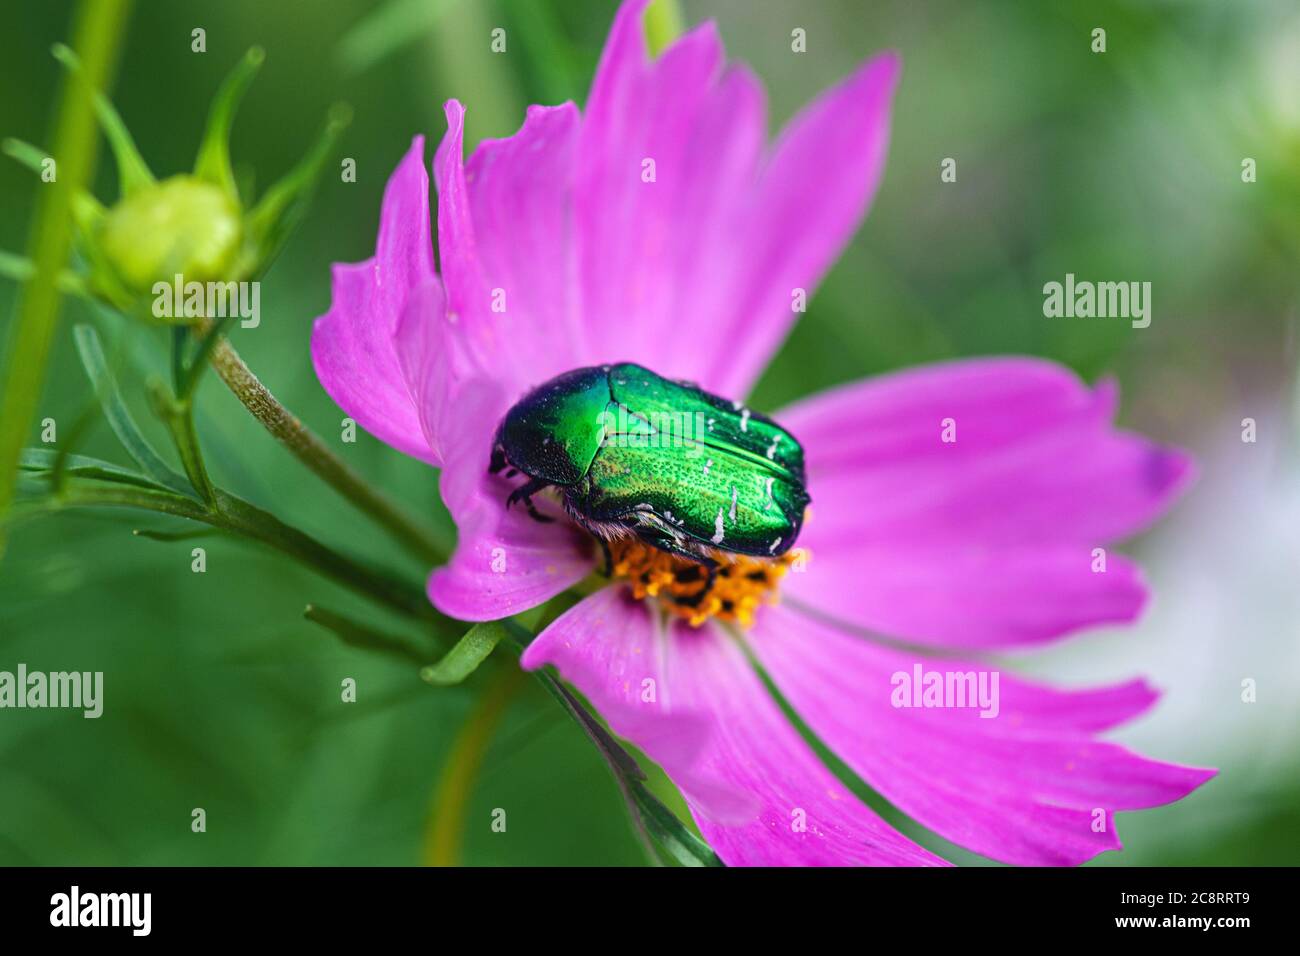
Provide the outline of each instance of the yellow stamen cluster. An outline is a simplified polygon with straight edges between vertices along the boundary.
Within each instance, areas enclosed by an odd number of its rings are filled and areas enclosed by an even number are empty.
[[[734,622],[746,627],[752,624],[755,611],[763,603],[776,604],[778,582],[801,553],[796,550],[776,558],[762,559],[718,552],[711,555],[719,564],[713,588],[697,603],[693,602],[707,586],[707,570],[699,564],[646,545],[635,539],[610,541],[613,577],[627,580],[635,599],[654,597],[671,614],[686,620],[695,627],[712,618]]]

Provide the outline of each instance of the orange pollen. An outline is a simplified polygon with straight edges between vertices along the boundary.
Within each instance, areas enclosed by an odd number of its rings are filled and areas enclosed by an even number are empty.
[[[796,561],[806,562],[808,553],[805,549],[795,549],[779,557],[763,559],[720,552],[710,554],[719,564],[713,588],[701,600],[694,601],[707,587],[707,571],[704,566],[649,546],[634,538],[609,541],[613,577],[627,580],[634,599],[655,598],[667,612],[698,626],[711,618],[735,622],[744,627],[752,625],[755,610],[763,604],[777,604],[778,582]]]

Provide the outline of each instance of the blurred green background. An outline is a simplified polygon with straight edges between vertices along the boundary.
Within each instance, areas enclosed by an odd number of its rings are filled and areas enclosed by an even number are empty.
[[[1150,676],[1168,695],[1151,715],[1116,736],[1158,757],[1223,768],[1220,777],[1180,805],[1119,818],[1127,849],[1100,864],[1275,864],[1300,862],[1300,481],[1292,424],[1300,239],[1300,9],[1292,2],[987,3],[842,0],[682,0],[686,23],[716,17],[731,55],[749,61],[769,89],[772,128],[875,51],[895,47],[905,58],[886,175],[874,208],[754,397],[767,410],[819,387],[925,361],[998,352],[1038,354],[1123,384],[1122,423],[1197,451],[1203,479],[1167,522],[1135,545],[1158,595],[1139,627],[1079,637],[1019,665],[1067,684]],[[0,568],[0,669],[104,671],[105,716],[93,721],[69,711],[0,710],[0,864],[412,864],[421,862],[439,775],[493,668],[452,690],[424,685],[410,666],[345,646],[301,617],[308,601],[398,627],[346,591],[253,544],[209,537],[206,574],[190,573],[190,544],[133,538],[131,530],[175,528],[157,515],[70,514],[18,526]],[[240,54],[257,43],[268,57],[234,127],[233,154],[265,186],[298,159],[336,99],[356,110],[339,154],[357,160],[356,184],[328,173],[304,225],[262,284],[262,327],[232,332],[235,345],[273,391],[365,475],[443,528],[434,473],[368,437],[338,443],[341,414],[316,383],[307,349],[310,322],[329,305],[328,264],[371,254],[384,180],[416,132],[440,139],[444,98],[467,103],[470,141],[514,131],[528,102],[583,101],[615,4],[612,0],[325,0],[302,2],[147,0],[134,8],[113,98],[157,174],[189,168],[213,91]],[[636,864],[644,861],[611,778],[592,747],[534,682],[521,683],[468,795],[461,859],[470,864]],[[268,437],[211,375],[200,389],[199,424],[215,479],[309,532],[419,581],[426,573]],[[45,145],[60,76],[49,45],[68,36],[70,3],[8,4],[0,40],[0,133]],[[94,402],[70,338],[73,321],[100,321],[119,367],[164,368],[164,332],[102,323],[84,303],[67,302],[39,414],[72,423]],[[1041,286],[1069,272],[1086,279],[1151,281],[1154,321],[1141,331],[1120,320],[1043,318]],[[0,250],[24,249],[40,184],[16,162],[0,162]],[[102,422],[80,441],[79,452],[128,462]],[[959,862],[980,862],[890,814],[907,833]],[[95,192],[116,197],[116,168],[103,152]],[[147,422],[139,375],[125,379],[129,400]],[[16,287],[2,281],[0,309],[8,333]],[[507,54],[490,53],[488,32],[507,28]],[[358,681],[358,703],[340,704],[340,680]],[[1107,29],[1107,53],[1090,52],[1090,30]],[[957,159],[957,183],[940,183],[940,161]],[[792,28],[807,30],[808,53],[790,52]],[[1240,702],[1242,679],[1259,681],[1258,702]],[[1258,442],[1240,441],[1242,418],[1257,419]],[[193,807],[207,810],[207,833],[190,832]],[[1242,183],[1242,158],[1257,160],[1258,182]],[[207,53],[190,52],[193,28],[206,29]],[[496,807],[508,812],[505,834],[488,825]]]

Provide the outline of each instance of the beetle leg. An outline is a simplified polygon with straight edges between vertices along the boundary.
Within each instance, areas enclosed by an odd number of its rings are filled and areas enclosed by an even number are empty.
[[[612,554],[607,541],[601,537],[596,537],[602,551],[604,562],[603,575],[608,578],[612,577],[613,569],[613,565]]]
[[[507,499],[507,509],[519,501],[523,502],[530,516],[535,520],[541,523],[552,523],[554,519],[539,512],[531,501],[531,495],[543,490],[550,486],[549,482],[539,478],[533,478],[525,484],[511,492]]]
[[[506,468],[508,463],[505,456],[504,450],[499,444],[493,448],[490,460],[489,467],[489,473],[494,475],[499,473]]]

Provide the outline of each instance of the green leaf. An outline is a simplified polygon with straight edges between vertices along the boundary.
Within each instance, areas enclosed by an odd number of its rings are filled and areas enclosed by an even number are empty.
[[[107,366],[98,334],[93,327],[83,324],[74,327],[74,336],[79,354],[112,429],[132,458],[161,485],[172,491],[191,496],[195,493],[189,483],[163,460],[140,431],[121,397],[111,373]]]
[[[585,69],[579,61],[570,38],[557,21],[557,12],[550,3],[515,3],[502,10],[511,20],[510,38],[512,42],[517,39],[529,69],[537,78],[540,88],[538,102],[559,103],[569,99],[581,99],[586,86]]]
[[[539,671],[535,674],[545,687],[585,731],[607,763],[626,802],[629,814],[652,858],[658,861],[656,846],[661,846],[674,860],[685,866],[720,866],[724,865],[711,848],[694,834],[645,786],[645,775],[633,757],[587,709],[577,697],[546,671]],[[521,629],[516,626],[511,631],[512,638]]]
[[[128,487],[123,483],[113,483],[101,481],[70,482],[56,494],[41,494],[18,501],[6,520],[10,523],[81,507],[125,507],[141,509],[211,524],[212,515],[204,511],[193,498],[151,487]]]
[[[45,151],[25,141],[13,137],[4,139],[0,146],[3,152],[38,175],[44,172],[43,164],[49,156]]]
[[[150,476],[102,460],[75,454],[64,456],[63,471],[67,476],[122,484],[162,491],[174,491],[171,487],[160,483]],[[22,471],[38,474],[53,473],[58,466],[59,453],[53,449],[27,448],[22,451],[19,466]]]
[[[347,31],[337,47],[337,59],[347,74],[360,73],[391,55],[402,47],[428,36],[450,10],[459,5],[464,0],[388,0],[388,2],[369,12]]]
[[[221,532],[216,529],[207,529],[170,532],[151,529],[134,529],[132,534],[138,537],[161,542],[174,542],[219,536]]]
[[[256,260],[249,271],[256,277],[267,269],[305,213],[327,159],[352,119],[352,107],[338,102],[330,109],[324,129],[297,165],[271,187],[247,216],[248,229],[256,248]]]
[[[214,349],[235,317],[227,315],[216,319],[203,334],[192,356],[188,362],[184,360],[182,351],[180,373],[177,382],[177,399],[184,401],[189,401],[195,390],[202,374]],[[178,327],[177,332],[183,335],[187,333],[186,329]]]
[[[438,686],[446,686],[460,683],[476,670],[507,634],[506,626],[499,620],[477,624],[467,631],[450,651],[436,664],[423,668],[420,675],[425,681]]]
[[[591,714],[580,700],[560,682],[543,673],[543,682],[555,697],[556,696],[597,746],[617,775],[624,780],[638,782],[645,780],[646,776],[631,754],[622,746],[596,717]]]
[[[697,867],[720,867],[724,865],[721,860],[709,846],[682,824],[678,818],[642,784],[636,784],[631,789],[633,798],[646,826],[673,859],[684,866]]]
[[[87,78],[78,57],[70,48],[60,42],[51,47],[53,55],[77,80],[85,85],[91,96],[97,117],[112,150],[118,167],[121,195],[126,196],[138,189],[154,184],[155,179],[139,151],[129,131],[111,103]]]
[[[212,103],[203,140],[197,155],[194,172],[197,177],[217,185],[238,202],[240,197],[231,165],[229,149],[229,139],[234,118],[241,100],[265,59],[265,54],[261,47],[252,47],[227,75]]]

